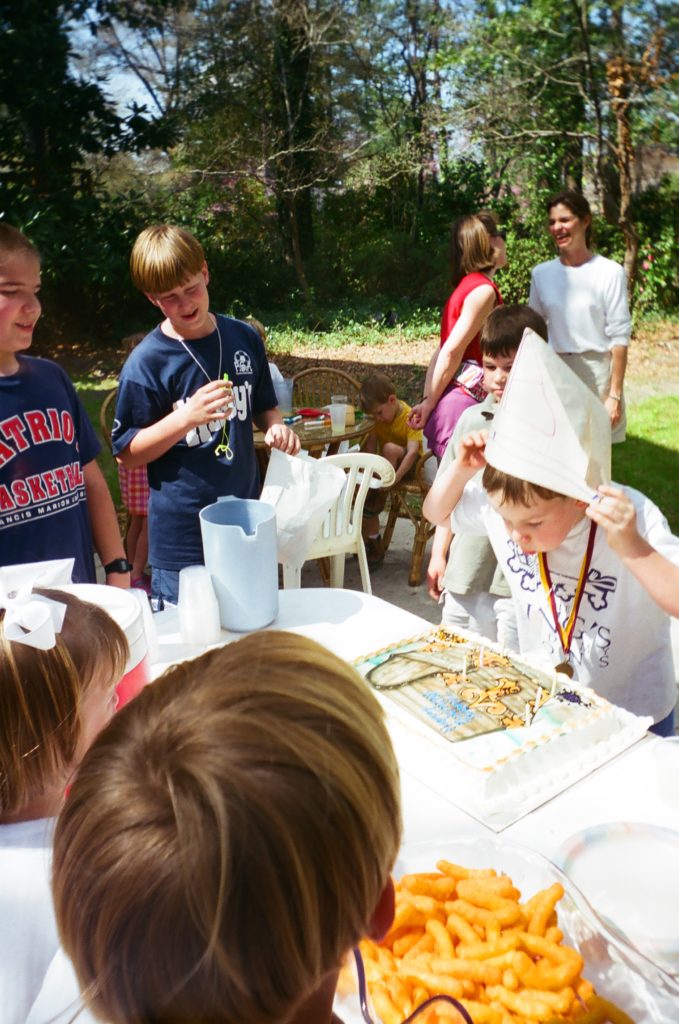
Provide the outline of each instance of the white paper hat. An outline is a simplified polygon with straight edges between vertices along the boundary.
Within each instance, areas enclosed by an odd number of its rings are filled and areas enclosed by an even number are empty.
[[[589,503],[601,483],[610,483],[611,463],[611,433],[610,420],[604,405],[536,333],[526,328],[498,410],[494,417],[485,452],[486,461],[501,472]]]

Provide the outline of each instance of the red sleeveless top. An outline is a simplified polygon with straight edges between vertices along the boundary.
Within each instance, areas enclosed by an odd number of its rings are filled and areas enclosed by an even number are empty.
[[[491,278],[480,272],[473,272],[464,276],[448,299],[443,309],[440,334],[440,347],[445,343],[460,315],[465,300],[472,291],[482,285],[491,285],[495,291],[498,305],[504,304],[498,287]],[[481,366],[480,331],[471,341],[462,356],[462,360],[472,360]]]

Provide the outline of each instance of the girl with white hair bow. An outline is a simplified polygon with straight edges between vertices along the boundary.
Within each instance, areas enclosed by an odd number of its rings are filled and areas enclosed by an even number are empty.
[[[24,1022],[58,944],[49,887],[52,829],[71,777],[92,741],[110,718],[116,706],[115,687],[123,673],[129,649],[123,632],[104,610],[62,590],[33,590],[36,576],[30,565],[16,567],[20,575],[0,568],[0,921],[0,1001],[3,1023]]]

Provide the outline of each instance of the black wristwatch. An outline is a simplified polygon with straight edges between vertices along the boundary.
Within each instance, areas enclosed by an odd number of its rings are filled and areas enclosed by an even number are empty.
[[[103,567],[106,575],[116,573],[120,574],[129,573],[133,568],[132,564],[125,558],[116,558]]]

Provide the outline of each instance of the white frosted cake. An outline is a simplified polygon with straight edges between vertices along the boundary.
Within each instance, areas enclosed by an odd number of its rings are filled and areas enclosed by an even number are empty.
[[[441,627],[358,659],[355,666],[368,682],[392,702],[398,720],[433,743],[435,749],[418,751],[418,758],[429,758],[436,773],[446,773],[449,795],[477,816],[506,812],[513,820],[600,765],[642,736],[651,723],[651,718],[639,718],[609,703],[591,690],[579,686],[563,673],[549,672],[476,636],[451,632]]]

